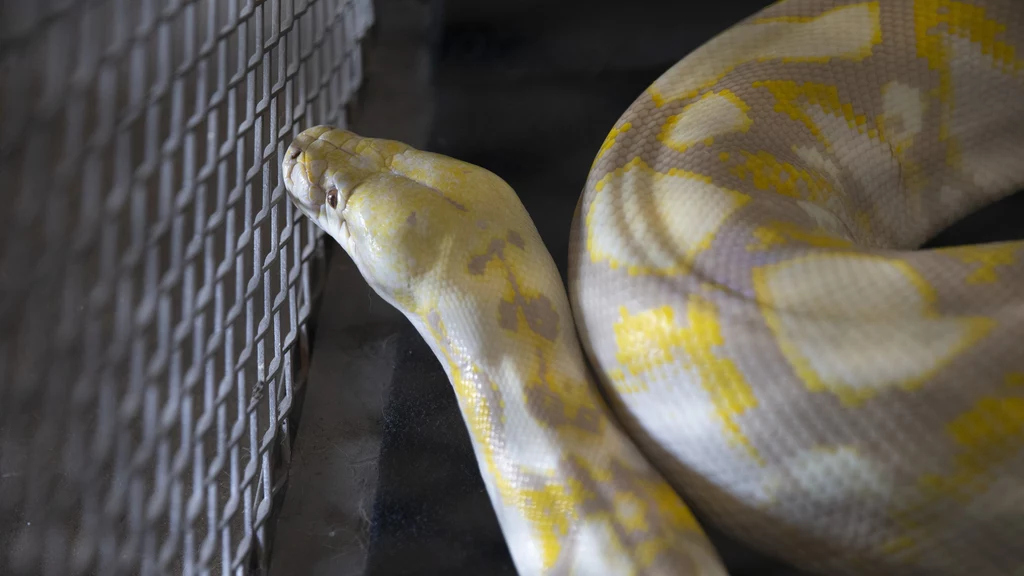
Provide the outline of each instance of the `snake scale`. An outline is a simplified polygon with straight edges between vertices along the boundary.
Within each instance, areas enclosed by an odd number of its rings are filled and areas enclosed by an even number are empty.
[[[726,568],[700,526],[711,524],[745,543],[810,573],[830,575],[1024,575],[1024,242],[1006,242],[920,250],[926,239],[970,212],[1024,187],[1024,2],[1017,0],[788,0],[774,4],[716,36],[665,72],[625,111],[597,152],[572,223],[568,292],[517,194],[499,177],[480,167],[397,143],[320,125],[300,133],[282,158],[285,183],[295,204],[346,250],[371,288],[406,315],[437,356],[454,388],[484,482],[515,564],[521,574],[726,574]]]

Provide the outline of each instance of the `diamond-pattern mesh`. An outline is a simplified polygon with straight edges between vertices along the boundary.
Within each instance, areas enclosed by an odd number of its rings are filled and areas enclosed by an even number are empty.
[[[323,245],[316,229],[287,200],[279,167],[285,149],[298,130],[320,123],[345,125],[345,107],[361,82],[360,40],[373,21],[372,0],[1,0],[0,5],[0,441],[0,574],[76,575],[262,573],[267,562],[272,515],[286,475],[294,410],[310,352],[309,318],[316,301],[323,269]]]

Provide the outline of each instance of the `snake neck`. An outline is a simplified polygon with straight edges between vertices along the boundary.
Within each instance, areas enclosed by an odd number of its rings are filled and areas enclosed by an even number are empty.
[[[587,370],[563,286],[553,262],[532,225],[495,235],[463,254],[439,259],[448,266],[466,266],[465,271],[438,270],[440,281],[420,284],[445,287],[432,293],[422,289],[407,315],[430,345],[452,383],[484,481],[520,573],[724,574],[720,561],[679,496],[621,432]]]

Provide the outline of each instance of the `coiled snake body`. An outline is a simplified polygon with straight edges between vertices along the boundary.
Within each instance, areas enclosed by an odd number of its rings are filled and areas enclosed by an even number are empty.
[[[285,182],[296,204],[347,251],[371,287],[406,315],[433,349],[453,384],[482,475],[516,566],[522,574],[725,574],[721,561],[700,527],[702,521],[811,573],[846,575],[1023,575],[1024,554],[1024,242],[1009,242],[930,250],[915,249],[958,217],[1024,187],[1024,3],[1017,0],[789,0],[775,4],[717,36],[666,72],[627,109],[597,153],[571,228],[569,295],[517,194],[495,174],[458,160],[328,127],[309,128],[285,151]]]

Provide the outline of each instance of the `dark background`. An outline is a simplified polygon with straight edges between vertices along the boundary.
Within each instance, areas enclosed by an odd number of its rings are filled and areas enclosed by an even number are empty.
[[[768,4],[766,0],[718,2],[639,0],[554,1],[512,0],[377,0],[379,36],[364,47],[372,55],[363,107],[353,111],[353,126],[364,135],[393,138],[485,167],[502,177],[517,191],[565,279],[570,221],[590,165],[607,132],[630,103],[668,67],[717,33]],[[325,465],[318,447],[340,428],[332,402],[312,399],[339,382],[317,383],[317,363],[337,360],[329,342],[331,330],[342,332],[354,355],[375,359],[377,369],[367,372],[370,389],[360,403],[350,398],[335,401],[346,410],[362,405],[374,414],[359,438],[372,438],[361,460],[348,453],[348,467],[373,466],[371,472],[359,472],[363,497],[361,530],[356,539],[366,566],[349,573],[377,576],[451,574],[515,574],[485,489],[450,385],[435,357],[406,321],[386,310],[357,278],[344,295],[347,316],[364,314],[366,303],[384,318],[357,324],[351,319],[320,329],[288,495],[280,523],[274,566],[279,574],[312,574],[317,559],[339,549],[336,533],[343,501],[353,498],[332,474],[340,467]],[[1024,237],[1024,195],[1019,194],[957,225],[932,242],[933,246]],[[797,574],[714,533],[710,534],[733,576]],[[334,250],[331,275],[350,278],[357,274],[341,250]],[[419,42],[420,56],[404,60],[398,55],[405,40]],[[348,368],[321,369],[329,380]],[[390,77],[396,69],[406,70],[401,80]],[[331,537],[312,529],[319,521]],[[305,488],[307,496],[292,496]]]

